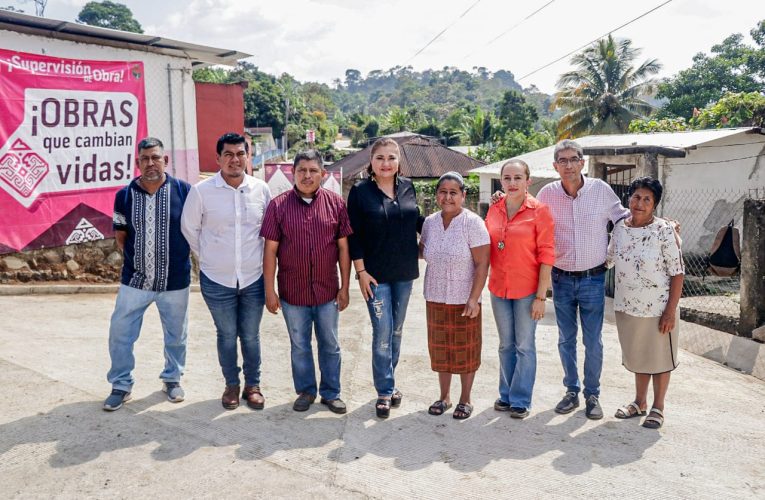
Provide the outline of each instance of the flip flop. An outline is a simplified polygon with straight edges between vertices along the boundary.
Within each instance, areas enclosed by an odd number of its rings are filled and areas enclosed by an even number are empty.
[[[437,416],[441,415],[452,406],[451,403],[446,403],[442,400],[438,400],[429,407],[428,414]]]
[[[468,418],[472,415],[473,407],[470,403],[459,403],[455,408],[453,414],[453,418],[456,419],[463,420]]]
[[[642,410],[637,403],[633,401],[625,405],[617,410],[615,414],[615,418],[622,419],[628,419],[636,417],[643,416],[646,414],[645,410]]]

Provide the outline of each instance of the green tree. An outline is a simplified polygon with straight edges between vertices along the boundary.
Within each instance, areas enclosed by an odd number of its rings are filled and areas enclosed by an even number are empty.
[[[691,119],[691,123],[698,129],[749,126],[765,126],[765,96],[759,92],[751,92],[749,93],[728,93],[717,102],[703,109],[698,115]]]
[[[661,110],[662,116],[691,118],[695,110],[699,110],[719,100],[728,92],[752,92],[762,90],[765,79],[765,19],[749,32],[757,46],[746,45],[742,34],[733,34],[711,48],[711,54],[698,53],[694,58],[692,67],[681,71],[674,77],[659,85],[657,97],[669,100]]]
[[[656,82],[650,77],[658,72],[661,66],[656,59],[646,60],[636,68],[633,64],[641,50],[633,47],[629,39],[616,40],[610,35],[572,57],[571,62],[577,69],[567,72],[560,76],[556,86],[561,90],[555,95],[554,105],[565,110],[566,114],[559,120],[558,131],[559,137],[576,137],[590,133],[617,133],[626,132],[631,121],[648,115],[652,110],[652,106],[640,97],[652,94]]]
[[[528,133],[532,131],[539,117],[534,106],[528,103],[524,95],[519,90],[506,90],[496,108],[497,125],[503,133],[512,130]]]
[[[633,133],[671,132],[690,130],[692,129],[691,125],[682,117],[676,118],[664,118],[660,119],[656,118],[638,119],[632,121],[629,126],[628,132]]]
[[[460,136],[464,145],[479,145],[484,144],[490,141],[493,135],[494,118],[492,114],[484,112],[481,108],[477,108],[473,116],[465,116],[462,121],[458,130]]]
[[[133,17],[132,11],[126,6],[122,4],[106,0],[102,2],[91,1],[85,4],[76,19],[77,22],[94,26],[136,33],[143,33],[142,27]]]

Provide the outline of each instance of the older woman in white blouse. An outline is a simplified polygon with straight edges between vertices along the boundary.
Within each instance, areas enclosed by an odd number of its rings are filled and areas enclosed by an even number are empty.
[[[608,261],[615,266],[616,283],[614,305],[618,333],[623,355],[622,362],[626,369],[635,373],[635,400],[617,410],[615,417],[623,419],[646,415],[648,385],[653,380],[653,400],[651,408],[643,423],[644,427],[658,429],[664,424],[664,402],[672,370],[677,367],[678,335],[677,309],[682,291],[684,272],[679,239],[671,222],[654,216],[655,208],[661,199],[663,189],[659,181],[648,177],[641,177],[633,181],[629,189],[629,207],[631,215],[615,226],[608,254]]]
[[[421,235],[420,248],[427,265],[424,282],[424,295],[426,300],[428,344],[432,370],[439,373],[440,397],[429,409],[430,415],[441,415],[451,406],[450,389],[452,374],[459,374],[461,382],[461,396],[453,414],[456,419],[468,419],[473,411],[471,392],[475,374],[480,364],[481,342],[481,310],[480,297],[488,275],[490,238],[481,218],[463,207],[466,193],[463,177],[457,172],[448,172],[439,179],[436,190],[436,201],[441,210],[425,219]]]

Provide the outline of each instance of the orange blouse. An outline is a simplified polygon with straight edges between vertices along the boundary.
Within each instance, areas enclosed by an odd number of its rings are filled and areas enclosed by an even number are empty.
[[[510,221],[507,217],[504,196],[489,208],[485,222],[491,238],[489,289],[496,296],[507,299],[517,299],[529,296],[537,291],[541,264],[555,265],[554,238],[554,222],[549,207],[527,193],[524,203]]]

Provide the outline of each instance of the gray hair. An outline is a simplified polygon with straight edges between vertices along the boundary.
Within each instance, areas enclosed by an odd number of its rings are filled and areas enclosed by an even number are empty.
[[[440,187],[441,183],[446,180],[452,180],[457,182],[459,186],[461,191],[464,193],[466,190],[463,176],[459,173],[455,171],[449,171],[440,176],[437,182],[436,187],[436,192]]]
[[[302,151],[296,155],[293,161],[293,168],[297,168],[298,164],[302,161],[315,161],[318,165],[320,169],[324,169],[323,159],[321,155],[317,150],[313,149]]]
[[[156,147],[158,147],[164,151],[164,147],[162,141],[157,138],[151,137],[145,137],[138,143],[137,148],[138,151],[149,149]]]
[[[574,150],[580,158],[583,158],[584,156],[582,147],[576,142],[572,140],[568,139],[564,139],[557,143],[554,150],[554,160],[557,161],[558,159],[558,154],[562,151],[567,149]]]

